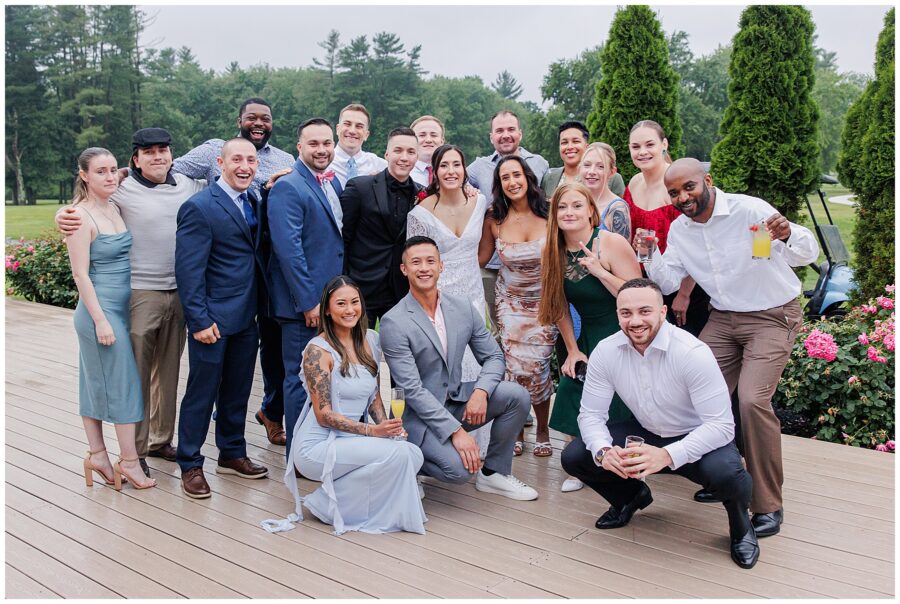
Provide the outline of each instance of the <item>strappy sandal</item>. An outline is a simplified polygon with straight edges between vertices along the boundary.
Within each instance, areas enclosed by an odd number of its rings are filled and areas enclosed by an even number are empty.
[[[114,472],[114,487],[117,491],[121,491],[123,482],[130,482],[135,489],[145,489],[155,487],[157,483],[153,478],[146,478],[145,482],[141,483],[137,483],[134,479],[126,474],[124,474],[121,468],[121,462],[139,462],[138,457],[131,459],[120,458],[113,466]],[[142,474],[143,472],[139,469]]]
[[[524,442],[522,441],[515,441],[514,447],[513,450],[513,455],[516,456],[520,456],[523,454],[524,448]]]
[[[553,455],[553,450],[550,442],[549,441],[545,442],[536,442],[534,446],[533,451],[534,456],[539,457],[549,457]]]
[[[83,463],[86,486],[91,487],[93,486],[93,472],[97,472],[103,479],[107,485],[113,485],[115,482],[114,478],[111,478],[105,474],[103,470],[94,465],[91,459],[91,455],[106,452],[105,448],[95,451],[88,451]]]

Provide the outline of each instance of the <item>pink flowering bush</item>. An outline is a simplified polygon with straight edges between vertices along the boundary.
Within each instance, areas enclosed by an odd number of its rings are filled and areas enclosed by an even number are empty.
[[[778,386],[773,403],[800,414],[808,419],[817,439],[893,452],[895,447],[894,437],[895,334],[894,285],[889,285],[882,296],[854,308],[844,317],[804,323]]]
[[[77,303],[77,290],[72,275],[66,246],[60,235],[54,232],[48,232],[46,236],[32,241],[21,239],[14,244],[7,246],[5,268],[5,288],[7,295],[20,296],[31,301],[69,308],[74,308]]]

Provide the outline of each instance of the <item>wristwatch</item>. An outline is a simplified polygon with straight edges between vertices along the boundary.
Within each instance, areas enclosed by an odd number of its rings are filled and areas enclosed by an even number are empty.
[[[595,457],[594,460],[597,466],[602,468],[602,461],[605,454],[611,447],[603,447],[598,453]]]

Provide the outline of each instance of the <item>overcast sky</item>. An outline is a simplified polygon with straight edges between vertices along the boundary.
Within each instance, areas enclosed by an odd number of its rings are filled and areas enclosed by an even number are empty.
[[[156,48],[189,46],[203,67],[221,71],[234,60],[244,67],[264,62],[273,67],[306,67],[323,54],[317,43],[324,40],[330,28],[338,30],[344,43],[355,37],[383,31],[396,33],[408,49],[417,44],[422,44],[421,65],[431,75],[438,74],[453,77],[476,75],[488,84],[505,68],[522,84],[524,91],[519,100],[541,101],[539,87],[550,63],[563,58],[571,58],[605,40],[616,6],[420,6],[416,5],[396,6],[266,6],[256,5],[158,6],[141,6],[154,19],[144,32],[142,44]],[[872,74],[875,46],[888,6],[828,6],[809,6],[815,23],[819,46],[837,53],[839,70]],[[736,32],[743,5],[669,5],[652,5],[666,33],[681,29],[687,32],[695,56],[703,55],[730,41]]]

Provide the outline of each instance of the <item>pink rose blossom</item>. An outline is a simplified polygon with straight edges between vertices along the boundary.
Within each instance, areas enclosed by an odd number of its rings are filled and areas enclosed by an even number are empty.
[[[879,444],[875,446],[875,450],[878,451],[883,452],[887,452],[888,450],[884,444]]]
[[[27,250],[29,253],[33,253],[35,248],[34,247],[33,245],[29,245],[27,248]]]
[[[884,296],[880,296],[876,298],[876,301],[881,308],[886,309],[893,309],[894,305],[893,301],[889,298]]]
[[[858,338],[859,343],[864,346],[868,346],[869,344],[869,340],[867,334],[864,332],[859,335]]]
[[[873,314],[877,313],[877,307],[873,305],[868,305],[864,304],[860,306],[860,308],[863,313],[869,314]]]
[[[886,285],[885,287],[885,291],[889,293],[893,293],[895,290],[895,285],[891,284],[892,285]]]
[[[849,385],[853,385],[859,383],[860,380],[858,376],[853,375],[848,379],[848,383]]]
[[[887,450],[890,451],[894,451],[895,449],[895,443],[893,440],[889,440],[884,443]]]
[[[818,358],[830,361],[835,360],[838,347],[831,334],[824,333],[815,328],[806,339],[804,343],[809,358]]]
[[[17,271],[20,265],[20,262],[17,260],[12,263],[11,268],[12,271],[15,272]]]
[[[883,342],[886,349],[890,351],[895,351],[895,343],[894,339],[895,337],[892,333],[884,336]]]

